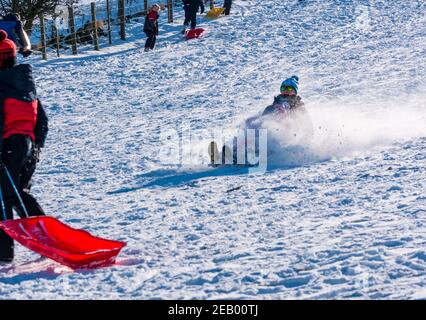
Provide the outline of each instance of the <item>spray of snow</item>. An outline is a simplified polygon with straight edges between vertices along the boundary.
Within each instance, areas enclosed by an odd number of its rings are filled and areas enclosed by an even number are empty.
[[[313,105],[310,110],[315,128],[315,137],[311,147],[318,156],[340,157],[352,154],[356,152],[361,152],[366,151],[376,146],[401,142],[418,137],[426,136],[426,111],[420,104],[420,99],[399,105],[395,103],[384,103],[371,108],[360,106],[342,106],[338,103],[334,103],[325,105]]]
[[[259,120],[255,127],[267,129],[268,133],[268,163],[273,165],[284,166],[302,165],[307,163],[325,160],[333,158],[341,158],[367,152],[375,147],[407,141],[413,138],[426,136],[426,111],[424,104],[424,95],[418,94],[410,98],[400,99],[398,104],[395,100],[383,101],[372,99],[365,101],[348,102],[343,99],[324,102],[310,102],[308,108],[313,127],[313,135],[303,135],[306,125],[303,120],[286,122],[276,119]],[[243,122],[243,118],[239,118],[238,122]]]

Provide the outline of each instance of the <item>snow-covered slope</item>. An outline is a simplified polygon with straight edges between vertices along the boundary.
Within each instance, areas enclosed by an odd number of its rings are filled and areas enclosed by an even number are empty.
[[[48,212],[75,227],[84,228],[94,234],[128,242],[115,267],[93,271],[72,272],[19,246],[14,266],[0,266],[0,297],[5,298],[209,298],[271,299],[279,298],[425,298],[426,264],[426,165],[425,87],[426,69],[426,9],[424,1],[307,1],[235,0],[232,16],[200,23],[207,31],[205,38],[186,42],[181,40],[182,13],[178,11],[176,24],[167,25],[163,13],[157,50],[143,53],[144,38],[140,21],[129,26],[130,39],[97,53],[86,51],[82,55],[43,62],[33,59],[40,95],[50,114],[51,131],[35,181],[34,192]],[[264,174],[248,174],[243,168],[212,169],[199,164],[179,166],[165,163],[160,155],[160,132],[189,126],[194,130],[233,127],[243,119],[256,114],[271,102],[283,79],[294,74],[299,74],[302,94],[315,127],[314,142],[295,151],[276,150],[273,163]]]

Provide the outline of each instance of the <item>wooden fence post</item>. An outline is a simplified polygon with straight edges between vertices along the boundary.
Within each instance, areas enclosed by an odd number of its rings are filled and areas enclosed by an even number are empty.
[[[73,7],[69,6],[68,8],[69,14],[69,26],[72,43],[72,53],[73,55],[77,55],[77,47],[76,34],[74,16],[74,12]]]
[[[43,60],[47,60],[46,42],[46,38],[45,25],[44,18],[42,14],[39,15],[40,23],[41,40],[42,50],[42,58]]]
[[[168,0],[167,2],[168,10],[168,23],[173,23],[173,2],[172,0]]]
[[[107,12],[107,17],[108,35],[108,39],[109,45],[112,45],[111,28],[111,15],[110,0],[106,0]]]
[[[120,24],[120,36],[121,40],[126,40],[125,25],[125,5],[124,0],[119,0],[118,3],[118,17]]]
[[[99,51],[99,47],[98,30],[98,25],[96,15],[96,6],[95,2],[92,2],[91,5],[92,23],[93,27],[94,41],[94,50]]]
[[[57,57],[60,57],[60,42],[58,29],[56,25],[56,18],[55,20],[55,28],[54,26],[55,31],[55,35],[54,35],[56,39],[56,49]]]

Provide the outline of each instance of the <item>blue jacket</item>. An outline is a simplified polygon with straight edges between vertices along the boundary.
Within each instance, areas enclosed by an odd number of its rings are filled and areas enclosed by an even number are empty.
[[[8,33],[8,38],[15,42],[18,48],[26,49],[30,49],[30,45],[28,37],[25,32],[23,28],[22,22],[13,14],[7,14],[0,22],[0,28]]]

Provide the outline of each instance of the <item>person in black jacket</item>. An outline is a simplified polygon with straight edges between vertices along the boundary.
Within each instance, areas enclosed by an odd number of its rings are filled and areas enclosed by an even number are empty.
[[[19,49],[19,53],[26,57],[32,54],[31,45],[29,38],[23,27],[20,16],[19,14],[14,12],[10,12],[3,17],[0,21],[0,29],[1,29],[7,32],[9,39],[15,42],[15,44]]]
[[[186,29],[190,24],[190,29],[195,29],[196,27],[197,21],[196,17],[197,13],[201,7],[201,9],[200,14],[204,13],[205,8],[204,5],[203,0],[183,0],[184,9],[185,13],[184,28],[182,32],[183,33],[185,33]]]
[[[147,37],[147,40],[145,44],[145,51],[153,50],[155,46],[156,40],[157,35],[158,37],[158,22],[160,6],[158,4],[154,4],[151,8],[150,12],[147,15],[145,19],[144,27],[143,31],[144,31]]]
[[[37,162],[35,158],[44,145],[48,130],[48,119],[41,103],[37,96],[31,66],[27,64],[16,65],[16,46],[7,36],[6,32],[0,29],[0,160],[0,180],[4,207],[0,209],[0,220],[13,219],[13,209],[23,218],[25,211],[22,207],[6,173],[7,169],[23,201],[26,210],[29,216],[37,216],[45,214],[35,198],[29,194],[30,182]],[[0,262],[9,262],[13,260],[14,254],[13,240],[2,230],[0,230]]]

